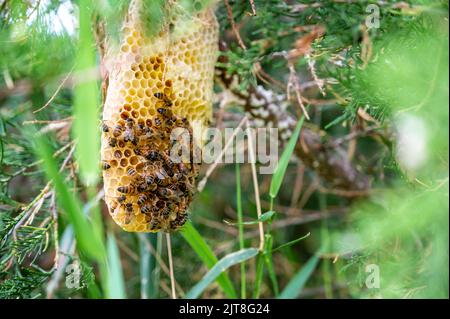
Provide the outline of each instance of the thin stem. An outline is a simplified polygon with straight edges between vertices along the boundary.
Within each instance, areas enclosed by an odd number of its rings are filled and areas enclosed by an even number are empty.
[[[228,149],[233,143],[236,136],[242,126],[246,123],[247,123],[247,117],[244,117],[239,124],[234,130],[230,138],[227,142],[224,147],[221,151],[216,158],[214,162],[208,169],[205,174],[205,175],[202,180],[198,183],[198,187],[197,188],[199,192],[203,191],[204,188],[209,177],[215,169],[221,160],[223,156]]]
[[[167,233],[166,236],[167,245],[169,264],[169,268],[171,285],[171,289],[172,299],[177,299],[176,294],[175,286],[175,282],[173,266],[172,250],[171,245],[171,238],[169,233]]]
[[[331,260],[324,259],[322,263],[322,270],[323,278],[325,293],[325,297],[328,299],[332,299],[333,295],[332,282],[330,266]],[[324,248],[323,252],[329,252],[329,247],[330,241],[328,225],[328,221],[325,217],[322,222],[321,229],[321,235],[322,247]],[[326,195],[321,193],[319,196],[319,207],[321,211],[327,213]]]
[[[240,170],[239,163],[236,163],[236,186],[237,208],[237,213],[239,229],[239,246],[241,250],[244,249],[244,232],[243,217],[242,208],[241,195],[240,174]],[[241,298],[244,299],[246,298],[246,269],[245,262],[242,262],[240,266],[241,276]]]
[[[253,146],[253,138],[250,130],[248,137],[248,148],[251,166],[252,172],[253,181],[255,197],[256,204],[257,210],[257,217],[259,221],[262,214],[261,209],[260,196],[259,192],[259,188],[256,170],[255,160],[255,156]],[[259,250],[263,252],[264,246],[264,231],[263,224],[261,221],[257,224],[259,225],[260,239],[260,243]],[[247,120],[246,126],[249,131],[250,127]]]

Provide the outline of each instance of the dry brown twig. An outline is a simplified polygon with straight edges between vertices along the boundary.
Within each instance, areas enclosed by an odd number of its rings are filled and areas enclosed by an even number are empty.
[[[209,177],[215,169],[221,160],[223,156],[228,149],[233,143],[234,139],[236,136],[240,128],[246,123],[247,123],[247,117],[244,117],[239,124],[235,129],[229,140],[227,142],[224,147],[216,158],[214,162],[208,169],[205,174],[203,178],[198,184],[197,188],[199,192],[203,191],[204,188]]]
[[[149,252],[153,255],[160,266],[163,272],[170,277],[170,270],[166,263],[162,260],[162,258],[150,242],[144,235],[140,238],[143,239],[145,245]],[[178,284],[176,280],[175,281],[175,286],[177,290],[179,295],[184,296],[184,292],[180,285]]]
[[[256,9],[255,5],[254,0],[249,0],[249,1],[251,8],[253,17],[254,16],[256,16],[257,15],[256,10]]]
[[[260,220],[262,213],[260,199],[259,188],[256,170],[256,165],[254,149],[253,138],[251,131],[248,135],[248,149],[250,161],[251,162],[252,174],[254,189],[255,197],[257,212],[257,219]],[[264,247],[264,233],[263,222],[259,220],[258,224],[260,239],[259,251],[263,251]],[[246,126],[249,130],[250,126],[248,121],[246,121]]]
[[[72,67],[72,68],[67,74],[62,81],[55,91],[51,97],[42,107],[37,110],[33,111],[33,113],[37,113],[45,109],[54,99],[58,94],[69,78],[71,76],[74,69],[74,67]]]
[[[239,32],[234,19],[232,10],[229,0],[224,0],[227,11],[227,15],[232,28],[233,33],[234,33],[240,47],[244,50],[248,49],[247,48],[242,39]]]

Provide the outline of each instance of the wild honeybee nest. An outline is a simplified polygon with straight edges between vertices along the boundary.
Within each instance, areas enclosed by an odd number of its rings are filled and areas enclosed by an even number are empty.
[[[182,226],[187,220],[187,209],[192,199],[199,167],[191,162],[175,163],[170,159],[170,150],[172,146],[170,135],[175,128],[187,129],[192,139],[192,131],[197,126],[206,126],[211,116],[211,108],[213,77],[217,48],[217,23],[211,9],[204,10],[189,19],[175,13],[171,14],[166,24],[171,28],[165,28],[155,37],[147,38],[142,30],[138,9],[132,6],[127,21],[122,30],[122,39],[118,50],[109,47],[105,61],[109,76],[109,81],[103,113],[102,153],[105,199],[111,215],[117,224],[125,230],[141,232],[172,231]],[[202,145],[191,145],[192,149]]]

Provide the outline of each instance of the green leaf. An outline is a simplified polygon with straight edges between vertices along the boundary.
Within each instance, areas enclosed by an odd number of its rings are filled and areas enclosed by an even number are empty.
[[[238,264],[251,258],[258,254],[258,250],[255,248],[248,248],[229,254],[224,257],[216,264],[210,270],[186,295],[186,299],[193,299],[198,298],[205,289],[220,275],[231,266]]]
[[[37,136],[36,139],[35,151],[42,160],[44,169],[48,179],[53,181],[56,192],[56,197],[59,204],[67,215],[71,224],[73,225],[76,237],[77,243],[81,251],[91,258],[101,262],[106,255],[105,249],[101,237],[96,232],[83,213],[82,206],[80,201],[64,181],[62,176],[59,172],[55,161],[52,155],[52,151],[50,147],[42,136]]]
[[[239,228],[238,226],[239,234],[239,249],[244,249],[244,243],[245,245],[244,236],[243,218],[242,203],[242,197],[240,177],[240,167],[238,162],[235,166],[236,184],[236,201],[238,222]],[[244,262],[240,264],[241,278],[241,299],[246,299],[246,266]]]
[[[74,105],[73,137],[77,142],[75,154],[78,163],[79,163],[81,179],[85,185],[95,185],[98,180],[99,174],[100,151],[99,114],[99,91],[95,76],[93,76],[93,72],[96,68],[96,59],[95,46],[91,26],[92,21],[91,16],[90,1],[85,0],[81,0],[79,7],[79,37],[76,74],[78,81],[74,90]]]
[[[241,222],[234,222],[227,219],[222,220],[228,225],[234,226],[237,225],[253,225],[258,224],[261,222],[265,222],[270,221],[276,212],[274,211],[269,211],[261,215],[259,219],[253,221]]]
[[[183,237],[197,254],[206,266],[210,269],[218,262],[217,258],[214,254],[212,250],[191,223],[189,221],[183,228],[181,232]],[[227,274],[221,274],[217,279],[218,283],[225,293],[228,298],[237,298],[236,292]]]
[[[291,241],[287,243],[283,244],[272,250],[272,252],[273,252],[282,248],[290,246],[295,244],[299,242],[304,239],[308,238],[310,236],[310,232],[304,236]]]
[[[257,259],[257,263],[255,281],[253,291],[253,297],[254,299],[258,299],[260,294],[261,287],[264,271],[264,267],[265,257],[263,253],[264,252],[260,252]]]
[[[120,256],[119,250],[114,236],[111,232],[108,236],[107,246],[108,256],[108,282],[106,294],[108,298],[113,299],[125,299],[126,297],[125,285],[123,275]]]
[[[273,239],[272,235],[266,233],[265,237],[264,256],[270,280],[271,280],[275,297],[278,296],[279,292],[278,282],[276,276],[276,275],[273,264],[272,255],[272,251]]]
[[[293,299],[298,297],[302,290],[304,286],[312,274],[316,267],[319,261],[319,256],[316,254],[308,260],[306,264],[300,269],[287,285],[278,297],[278,299]]]
[[[265,222],[271,220],[271,219],[275,214],[277,212],[273,211],[269,211],[264,213],[260,216],[259,221],[261,222]]]
[[[141,285],[140,289],[141,293],[140,295],[141,299],[152,299],[157,297],[159,284],[159,271],[156,269],[160,266],[156,261],[156,259],[149,249],[148,245],[151,245],[156,248],[158,244],[158,238],[159,234],[153,233],[139,233],[138,236],[139,240],[140,254],[140,281]]]
[[[304,121],[304,117],[302,116],[297,125],[291,137],[290,138],[288,143],[282,154],[272,177],[269,194],[272,199],[276,197],[280,188],[288,165],[291,157],[293,153],[300,134],[301,128]]]

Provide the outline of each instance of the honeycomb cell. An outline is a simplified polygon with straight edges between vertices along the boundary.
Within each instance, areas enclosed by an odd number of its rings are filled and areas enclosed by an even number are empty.
[[[132,151],[129,149],[125,149],[124,152],[124,156],[128,158],[129,157],[132,155]]]
[[[139,161],[137,157],[136,156],[132,156],[130,159],[130,164],[134,166],[135,165],[137,165]]]
[[[141,116],[145,118],[146,117],[148,116],[148,113],[146,109],[142,108],[139,112]]]

